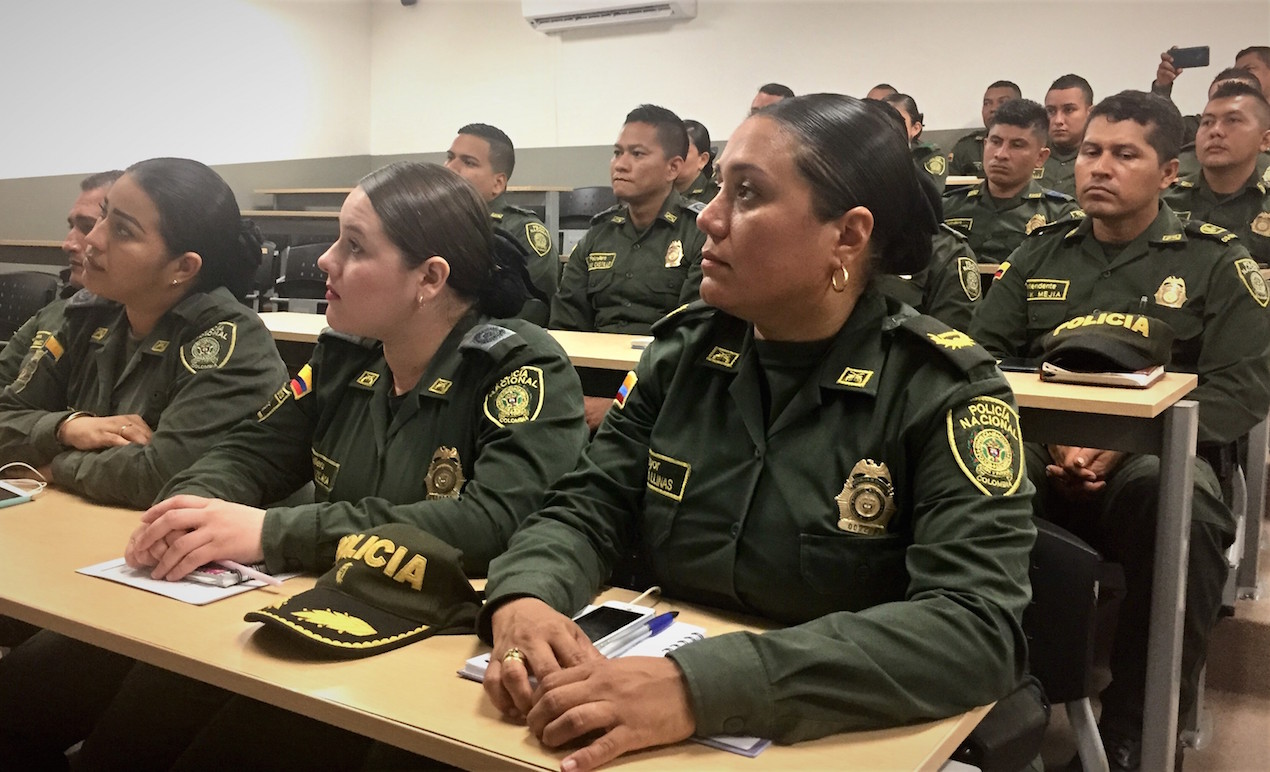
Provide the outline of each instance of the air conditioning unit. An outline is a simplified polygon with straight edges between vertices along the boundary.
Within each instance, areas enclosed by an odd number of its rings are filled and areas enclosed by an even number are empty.
[[[661,20],[693,19],[697,14],[697,0],[522,0],[522,9],[525,18],[534,29],[546,33],[556,33],[586,27]]]

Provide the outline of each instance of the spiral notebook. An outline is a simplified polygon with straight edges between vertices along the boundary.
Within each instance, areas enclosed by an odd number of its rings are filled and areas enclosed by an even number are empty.
[[[620,655],[621,657],[638,656],[664,656],[678,647],[706,638],[705,628],[676,620],[658,635],[648,638]],[[770,744],[770,740],[746,736],[712,736],[708,737],[692,737],[692,741],[711,747],[754,758]],[[490,654],[486,653],[469,659],[458,673],[461,677],[478,682],[483,681],[490,659]]]

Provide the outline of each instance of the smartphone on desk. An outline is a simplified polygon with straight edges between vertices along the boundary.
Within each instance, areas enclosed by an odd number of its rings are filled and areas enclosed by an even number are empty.
[[[625,634],[626,632],[653,617],[655,613],[653,608],[612,601],[608,601],[577,616],[573,619],[597,648],[608,641]]]
[[[1174,48],[1170,49],[1169,53],[1172,58],[1172,63],[1175,68],[1182,69],[1197,67],[1207,67],[1210,63],[1210,46],[1194,46],[1196,47]]]
[[[23,491],[10,483],[0,479],[0,508],[27,502],[32,498],[31,493]]]

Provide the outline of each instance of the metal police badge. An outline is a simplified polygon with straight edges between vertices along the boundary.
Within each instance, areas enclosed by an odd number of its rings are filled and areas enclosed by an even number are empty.
[[[947,167],[947,162],[942,154],[936,154],[927,159],[924,164],[924,169],[931,174],[937,176],[945,174]]]
[[[447,498],[458,498],[465,480],[457,449],[441,445],[434,453],[425,478],[426,498],[432,500]]]
[[[879,463],[869,459],[862,459],[854,465],[841,491],[835,498],[839,514],[838,529],[848,532],[868,536],[884,535],[888,522],[895,512],[894,489],[889,471],[885,463]]]
[[[1028,220],[1025,226],[1025,234],[1030,235],[1038,228],[1046,225],[1047,221],[1044,215],[1038,213]]]
[[[1260,212],[1253,220],[1250,225],[1252,232],[1260,236],[1266,237],[1270,237],[1270,212]],[[1270,174],[1270,167],[1266,171]]]
[[[683,250],[681,240],[675,239],[669,245],[665,257],[665,268],[676,268],[680,266],[683,258]]]
[[[981,281],[976,262],[967,256],[957,257],[959,279],[964,292],[971,301],[977,301],[981,295]]]
[[[1018,413],[1007,403],[994,397],[980,396],[972,399],[965,405],[949,411],[946,419],[949,444],[957,464],[974,485],[986,495],[1004,495],[1016,492],[1023,478],[1024,470],[1024,455]]]
[[[1183,278],[1176,276],[1168,276],[1162,283],[1154,295],[1156,303],[1164,307],[1177,309],[1182,307],[1186,300],[1186,285]]]
[[[537,418],[543,404],[544,394],[543,374],[540,368],[532,366],[525,366],[517,369],[500,380],[488,394],[484,403],[484,412],[487,418],[499,426],[528,422]]]
[[[536,222],[531,222],[526,225],[526,237],[531,248],[541,257],[546,256],[551,247],[550,235],[545,226]]]
[[[1243,258],[1235,261],[1235,266],[1239,273],[1241,279],[1253,298],[1264,309],[1270,301],[1270,291],[1264,278],[1261,273],[1256,261],[1250,258]]]
[[[225,321],[217,324],[205,331],[191,343],[181,348],[180,355],[182,363],[189,372],[194,373],[203,370],[222,368],[229,360],[236,345],[237,328],[236,323]]]

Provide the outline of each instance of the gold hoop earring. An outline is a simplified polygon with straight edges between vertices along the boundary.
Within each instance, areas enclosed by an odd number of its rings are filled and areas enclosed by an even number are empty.
[[[839,270],[842,276],[842,281],[840,287],[837,281],[838,272],[835,272],[831,277],[831,286],[834,291],[838,293],[844,292],[847,287],[849,279],[849,274],[845,266],[841,266]]]

